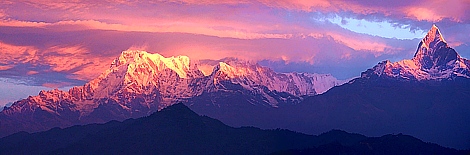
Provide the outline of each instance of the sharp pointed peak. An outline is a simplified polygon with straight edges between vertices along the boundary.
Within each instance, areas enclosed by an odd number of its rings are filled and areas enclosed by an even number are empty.
[[[446,43],[446,42],[443,36],[442,35],[442,34],[436,24],[433,24],[431,28],[423,39],[422,42],[423,40],[424,46],[425,44],[428,48],[431,42],[437,42],[441,41],[445,43]]]
[[[458,60],[459,56],[457,52],[448,46],[441,33],[438,27],[434,23],[433,25],[421,42],[414,57],[413,56],[413,61],[420,66],[426,69],[429,69],[433,67],[439,66],[444,67],[449,61]]]
[[[443,47],[441,46],[448,48],[448,46],[438,27],[434,24],[433,24],[431,28],[426,35],[421,41],[415,54],[413,59],[420,59],[424,56],[427,55],[434,55],[435,51],[436,50],[440,47]]]
[[[214,71],[219,72],[232,72],[234,69],[235,68],[230,65],[224,62],[219,62],[219,63],[214,69]]]

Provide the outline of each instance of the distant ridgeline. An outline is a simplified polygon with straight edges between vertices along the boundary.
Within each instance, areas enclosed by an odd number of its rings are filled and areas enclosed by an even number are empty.
[[[448,46],[438,28],[434,25],[419,45],[415,55],[411,60],[404,60],[396,62],[384,61],[362,73],[361,77],[347,81],[340,81],[328,74],[298,73],[278,73],[257,63],[230,58],[214,61],[210,60],[190,61],[186,55],[166,58],[158,54],[152,54],[142,51],[125,51],[115,59],[109,68],[97,78],[81,86],[72,88],[68,91],[53,90],[40,92],[38,96],[31,96],[26,99],[15,102],[12,106],[0,112],[0,138],[21,131],[34,132],[48,130],[55,127],[67,127],[92,123],[103,123],[113,120],[122,121],[131,118],[144,117],[177,103],[182,102],[198,114],[215,118],[230,126],[252,126],[268,129],[282,128],[309,134],[317,134],[336,129],[373,136],[378,136],[394,133],[400,133],[411,135],[427,142],[432,142],[443,146],[461,149],[470,149],[470,79],[470,61],[459,56],[455,50]],[[337,145],[327,145],[332,148]]]
[[[470,151],[460,151],[453,149],[445,148],[435,144],[427,143],[410,136],[399,134],[372,138],[357,134],[353,134],[338,130],[334,130],[317,136],[312,136],[286,130],[262,130],[258,128],[250,127],[234,128],[226,125],[217,120],[204,116],[199,116],[183,104],[175,104],[149,116],[136,119],[130,119],[122,122],[114,121],[103,124],[93,124],[81,126],[75,126],[63,129],[57,128],[42,132],[30,134],[25,132],[20,132],[0,139],[0,154],[238,154],[306,154],[430,154],[468,154]]]

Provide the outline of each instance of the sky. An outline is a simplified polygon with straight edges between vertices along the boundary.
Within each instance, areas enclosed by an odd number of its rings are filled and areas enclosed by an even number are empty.
[[[335,0],[217,0],[171,0],[167,1],[117,0],[72,0],[68,1],[48,0],[1,0],[0,5],[0,107],[19,99],[38,94],[40,90],[48,90],[57,88],[65,90],[73,86],[79,86],[96,77],[110,66],[111,62],[123,51],[130,49],[146,50],[150,53],[158,53],[166,57],[182,55],[188,56],[193,60],[211,59],[216,60],[228,57],[235,57],[257,62],[279,72],[302,72],[330,74],[339,79],[346,79],[359,76],[361,72],[384,60],[398,61],[404,59],[411,59],[419,43],[433,24],[437,25],[450,47],[454,48],[462,57],[470,58],[470,0],[410,0],[404,1],[388,0],[384,1],[358,0],[341,1]]]

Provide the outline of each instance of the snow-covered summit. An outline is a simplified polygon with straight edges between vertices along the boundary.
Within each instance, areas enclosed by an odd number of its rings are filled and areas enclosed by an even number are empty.
[[[55,91],[43,91],[37,96],[31,97],[21,103],[32,103],[40,105],[40,107],[57,105],[64,101],[74,104],[68,108],[72,111],[79,112],[81,117],[88,115],[101,105],[103,100],[107,102],[111,100],[116,103],[121,107],[130,111],[138,105],[133,105],[135,100],[138,100],[139,106],[149,107],[156,106],[160,109],[175,103],[200,95],[205,92],[226,91],[232,89],[232,87],[226,87],[228,83],[240,86],[246,90],[251,91],[251,94],[264,96],[269,104],[274,106],[278,103],[277,99],[273,99],[273,92],[283,92],[296,96],[313,95],[325,92],[332,87],[342,84],[345,81],[340,81],[330,75],[303,73],[278,73],[269,68],[261,66],[255,62],[247,61],[234,58],[227,58],[210,62],[214,64],[212,72],[204,74],[198,66],[199,61],[191,61],[187,56],[165,57],[159,54],[153,54],[143,51],[133,50],[124,51],[111,63],[110,68],[104,71],[101,75],[82,86],[74,87],[67,91],[53,90]],[[19,104],[15,105],[11,109],[18,108]]]
[[[194,92],[186,90],[190,80],[194,78],[200,78],[204,76],[197,68],[195,63],[190,62],[189,57],[183,56],[172,57],[166,58],[158,54],[151,54],[144,51],[130,50],[124,52],[110,64],[110,68],[103,72],[98,78],[94,79],[82,86],[70,89],[69,92],[79,102],[87,100],[97,100],[105,98],[111,98],[123,104],[129,102],[136,98],[142,98],[144,104],[152,103],[156,100],[163,100],[166,98],[191,97]],[[90,111],[98,105],[93,106],[84,111]],[[155,94],[159,94],[157,97]]]
[[[439,69],[443,68],[447,68],[449,62],[454,61],[460,59],[460,57],[457,52],[448,46],[436,25],[433,25],[427,34],[422,40],[419,45],[414,57],[412,60],[423,69],[428,69],[435,68]],[[449,64],[449,66],[451,65],[453,64]]]
[[[32,96],[16,102],[11,106],[0,112],[1,121],[2,129],[8,128],[8,132],[2,130],[2,134],[9,134],[19,131],[38,131],[45,130],[55,127],[66,127],[79,124],[93,123],[142,117],[176,103],[206,98],[209,93],[209,100],[202,102],[205,104],[220,105],[221,102],[225,102],[227,96],[234,96],[241,95],[240,100],[245,100],[254,105],[270,107],[276,107],[280,104],[292,104],[299,103],[305,95],[315,95],[341,83],[330,75],[299,73],[278,73],[266,67],[261,66],[255,62],[246,61],[233,58],[222,59],[212,65],[212,70],[204,73],[198,65],[200,61],[191,61],[187,56],[165,57],[159,54],[151,54],[144,51],[131,50],[122,52],[100,76],[81,86],[74,87],[67,91],[56,90],[42,91],[36,96]],[[211,65],[201,64],[207,67]],[[215,96],[219,100],[213,100]]]
[[[186,56],[181,56],[165,58],[159,54],[151,54],[144,51],[138,51],[132,50],[123,52],[120,56],[114,60],[109,69],[107,70],[97,78],[86,84],[82,89],[89,88],[88,94],[92,94],[91,98],[105,98],[119,96],[120,99],[125,94],[133,96],[137,94],[144,94],[148,95],[157,92],[161,94],[161,102],[166,106],[185,99],[200,95],[204,92],[216,91],[222,89],[226,89],[221,82],[229,82],[233,84],[240,85],[244,88],[259,93],[265,91],[273,91],[289,93],[296,96],[313,95],[323,92],[334,86],[343,84],[330,75],[329,81],[317,80],[324,75],[318,74],[296,73],[278,73],[269,68],[261,66],[255,62],[231,58],[220,59],[213,69],[212,74],[204,75],[202,71],[198,66],[198,61],[193,62]],[[322,89],[318,92],[314,89]]]
[[[387,60],[380,63],[372,68],[362,73],[360,77],[367,78],[379,77],[400,79],[417,80],[435,80],[452,79],[459,77],[470,78],[470,61],[460,57],[458,53],[447,44],[437,26],[433,25],[426,35],[419,44],[418,48],[414,56],[411,60],[404,60],[393,63]]]
[[[434,23],[431,28],[428,32],[426,36],[422,39],[420,46],[428,49],[436,44],[440,42],[442,42],[446,43],[446,42],[441,34],[440,30],[438,28]]]
[[[219,63],[214,69],[213,78],[215,82],[223,80],[228,80],[234,83],[239,84],[250,90],[262,87],[266,87],[269,91],[286,92],[296,96],[311,95],[320,94],[333,87],[343,84],[344,82],[339,80],[328,74],[300,73],[279,73],[267,67],[262,66],[257,63],[235,59],[221,59],[225,61]]]
[[[157,53],[153,54],[148,53],[144,51],[132,50],[128,51],[124,51],[117,59],[115,59],[111,65],[111,68],[116,68],[123,65],[127,65],[131,70],[137,67],[145,67],[150,69],[154,69],[156,71],[161,71],[165,69],[170,69],[178,74],[179,78],[187,78],[189,69],[190,71],[190,62],[189,57],[185,56],[181,56],[173,57],[166,58],[161,55]],[[138,66],[142,64],[144,66]]]

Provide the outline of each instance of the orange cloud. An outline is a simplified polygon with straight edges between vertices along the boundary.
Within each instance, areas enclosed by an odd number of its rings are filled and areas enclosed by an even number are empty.
[[[410,18],[414,18],[420,21],[425,20],[425,21],[436,22],[440,21],[445,18],[447,18],[457,22],[460,22],[464,20],[470,20],[463,18],[468,18],[468,9],[470,9],[470,2],[461,1],[457,0],[436,0],[423,3],[419,6],[414,6],[404,7],[403,12]]]
[[[62,88],[68,86],[72,85],[70,84],[72,83],[64,82],[60,82],[56,83],[43,83],[42,86],[50,88]]]
[[[52,34],[39,34],[37,40],[55,35],[62,35],[62,32],[73,34],[82,34],[92,32],[107,32],[102,36],[98,35],[83,37],[90,40],[71,39],[66,41],[48,41],[43,43],[29,43],[41,48],[0,44],[0,50],[7,51],[14,56],[0,56],[0,60],[7,60],[13,62],[39,62],[51,67],[51,71],[68,73],[70,78],[85,80],[93,78],[108,67],[113,58],[118,55],[120,51],[133,45],[135,49],[146,49],[150,52],[158,52],[165,56],[186,55],[193,59],[219,59],[225,57],[236,57],[253,60],[267,59],[288,62],[302,61],[314,64],[333,60],[351,60],[359,54],[379,56],[396,52],[403,52],[403,49],[395,48],[390,42],[400,42],[354,33],[330,23],[326,20],[319,24],[311,18],[327,18],[330,13],[360,18],[377,18],[371,20],[394,20],[435,21],[451,18],[456,21],[464,20],[469,5],[460,1],[449,1],[433,0],[422,2],[415,0],[408,3],[379,1],[372,3],[366,0],[345,1],[327,0],[310,1],[306,0],[261,0],[249,1],[223,0],[219,1],[203,0],[140,1],[136,0],[113,0],[99,1],[77,0],[68,1],[42,0],[19,0],[10,3],[27,4],[26,8],[34,9],[27,12],[14,11],[6,1],[2,1],[4,12],[0,11],[0,26],[28,28],[39,28]],[[127,40],[112,38],[106,35],[114,32],[134,36]],[[105,48],[115,50],[102,55],[106,56],[96,57]],[[4,65],[1,69],[10,69],[10,65]],[[128,37],[121,35],[109,35],[113,36]],[[152,39],[156,34],[159,39]],[[444,9],[434,9],[440,6]],[[94,49],[89,46],[99,47]]]
[[[51,25],[50,24],[43,22],[38,22],[22,21],[10,19],[3,19],[5,20],[0,20],[0,26],[4,26],[19,27],[43,27],[49,25]]]
[[[427,21],[436,22],[441,20],[446,16],[441,15],[437,15],[433,10],[426,8],[418,8],[414,7],[412,8],[404,9],[406,10],[405,13],[406,13],[408,17],[415,18],[420,21]]]
[[[0,42],[0,63],[0,70],[7,70],[12,68],[19,64],[25,64],[27,63],[35,65],[43,65],[50,66],[52,71],[59,72],[69,72],[72,79],[85,80],[89,80],[96,77],[100,72],[104,70],[109,66],[109,62],[111,62],[112,58],[100,57],[93,56],[84,48],[80,46],[54,46],[44,50],[39,50],[33,47],[27,46],[20,46],[12,45]],[[38,74],[38,71],[28,70],[25,74],[30,75]]]
[[[7,70],[12,68],[15,66],[9,65],[0,65],[0,70]]]
[[[40,73],[37,71],[29,71],[25,74],[30,75],[32,75]]]
[[[36,55],[38,51],[35,47],[27,46],[17,46],[8,44],[1,42],[0,43],[0,62],[5,63],[23,63],[38,60],[37,55]]]
[[[309,12],[315,10],[317,9],[315,8],[328,8],[332,6],[331,2],[327,0],[314,0],[316,1],[308,0],[280,0],[276,1],[266,0],[259,0],[266,5],[273,7],[285,8],[288,9],[301,10]]]
[[[137,32],[173,32],[186,33],[207,35],[212,36],[245,39],[274,38],[289,38],[293,36],[293,34],[262,33],[252,32],[237,30],[218,30],[211,27],[205,24],[200,25],[196,24],[186,23],[177,23],[174,25],[169,26],[165,25],[139,26],[128,25],[120,24],[110,24],[103,22],[92,20],[63,21],[61,21],[54,23],[36,22],[32,22],[12,20],[4,20],[0,22],[0,26],[27,27],[47,27],[68,26],[79,25],[82,27],[72,27],[72,29],[70,30],[83,29],[114,30],[118,31]],[[64,28],[61,30],[65,30],[68,28]]]
[[[61,10],[65,10],[73,13],[78,14],[85,12],[87,8],[91,6],[100,4],[98,0],[93,3],[87,2],[83,0],[70,0],[66,1],[48,0],[17,0],[20,2],[39,8],[46,10],[57,9]]]
[[[108,67],[110,62],[111,62],[112,58],[100,57],[92,56],[86,48],[79,46],[55,46],[49,48],[44,52],[44,56],[42,57],[47,65],[50,65],[52,70],[58,72],[71,72],[70,78],[74,79],[83,80],[89,80],[97,77],[101,71],[103,71]]]

